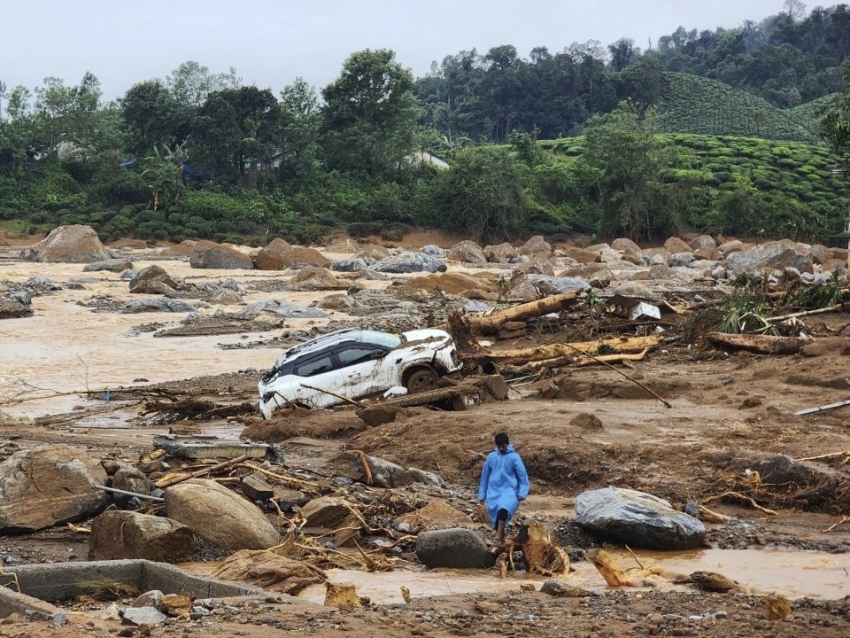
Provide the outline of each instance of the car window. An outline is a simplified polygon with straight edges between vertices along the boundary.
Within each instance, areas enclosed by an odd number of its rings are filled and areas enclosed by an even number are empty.
[[[341,366],[339,367],[346,367],[369,360],[375,355],[383,351],[376,348],[372,348],[359,346],[350,347],[337,353]]]
[[[295,373],[297,376],[306,377],[314,376],[332,370],[333,366],[329,355],[318,359],[307,362],[295,368]]]

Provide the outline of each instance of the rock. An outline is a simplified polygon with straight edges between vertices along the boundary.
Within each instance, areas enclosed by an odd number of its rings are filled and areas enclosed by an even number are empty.
[[[124,312],[130,313],[149,312],[188,313],[197,311],[194,307],[183,301],[175,299],[161,298],[149,298],[147,299],[135,300],[128,302],[124,305]]]
[[[472,525],[472,520],[469,515],[453,507],[441,499],[434,499],[423,507],[413,512],[408,513],[396,519],[395,523],[397,531],[402,532],[402,526],[406,526],[408,534],[413,530],[429,530],[451,528],[455,528],[459,525]]]
[[[605,288],[609,286],[614,277],[613,273],[607,269],[602,269],[590,275],[587,281],[592,288]]]
[[[702,546],[705,538],[705,528],[700,520],[673,509],[669,502],[646,493],[628,489],[610,487],[601,489],[582,492],[576,499],[576,523],[591,531],[635,547],[654,549],[689,549]]]
[[[110,510],[95,518],[91,527],[92,531],[89,541],[88,560],[146,559],[151,561],[174,562],[189,560],[197,548],[192,530],[188,527],[174,520],[165,517],[146,515],[131,511]]]
[[[319,584],[327,580],[326,574],[320,569],[306,562],[279,555],[267,550],[240,550],[226,559],[211,575],[218,579],[247,582],[251,585],[271,591],[280,592],[294,596],[311,585]]]
[[[549,253],[553,250],[551,246],[542,235],[532,236],[518,251],[522,254],[535,255],[541,253]]]
[[[495,564],[495,558],[489,550],[483,537],[477,532],[462,528],[451,528],[443,530],[426,531],[418,535],[416,547],[416,554],[419,561],[430,568],[481,568],[490,567]]]
[[[117,604],[118,603],[112,602],[100,615],[101,620],[114,621],[120,621],[122,617],[120,609]]]
[[[237,292],[224,288],[218,288],[212,295],[210,298],[210,303],[220,305],[236,305],[244,303],[242,296]]]
[[[673,236],[667,239],[664,244],[664,249],[674,255],[678,253],[691,253],[692,249],[688,244],[678,237]]]
[[[44,239],[34,245],[23,250],[20,257],[24,260],[45,263],[90,263],[109,260],[111,256],[100,240],[96,232],[91,227],[82,225],[58,226]]]
[[[284,256],[292,250],[291,244],[280,238],[276,238],[259,251],[254,257],[254,265],[256,269],[263,270],[284,270],[288,265],[283,262]]]
[[[688,267],[694,260],[694,255],[689,251],[687,252],[682,252],[674,253],[671,257],[669,263],[669,267]]]
[[[160,257],[176,258],[187,257],[191,255],[194,246],[197,242],[193,240],[185,240],[178,244],[167,248],[166,248],[159,253]]]
[[[326,249],[328,252],[337,253],[356,253],[360,250],[360,246],[356,240],[346,237],[335,237],[328,245]]]
[[[811,257],[782,242],[769,242],[750,249],[726,255],[726,267],[733,275],[769,271],[773,269],[784,269],[788,267],[796,268],[801,272],[812,272],[812,262]]]
[[[168,618],[154,607],[129,607],[124,611],[123,620],[123,624],[130,624],[139,626],[150,625],[157,625],[163,622]]]
[[[26,533],[84,519],[96,513],[104,507],[107,501],[105,493],[94,489],[94,485],[104,485],[107,475],[98,461],[66,445],[58,444],[38,447],[28,450],[17,452],[0,464],[0,534]]]
[[[714,238],[708,235],[702,235],[695,238],[688,243],[689,248],[694,251],[705,249],[713,250],[717,248],[717,244]]]
[[[442,478],[433,473],[414,468],[407,468],[376,457],[366,456],[366,460],[372,474],[372,485],[385,488],[393,488],[402,487],[414,483],[418,483],[440,487],[444,485]],[[335,465],[335,470],[339,473],[355,480],[365,480],[362,463],[358,454],[343,452],[338,456]]]
[[[190,267],[201,269],[254,269],[254,263],[250,256],[234,248],[208,241],[198,241],[193,248],[190,258]]]
[[[113,477],[112,486],[117,489],[132,492],[137,494],[150,495],[154,485],[139,469],[128,466],[121,466],[116,472]],[[115,501],[123,506],[131,498],[118,494],[113,495]]]
[[[693,251],[693,256],[694,260],[705,260],[718,261],[723,258],[723,254],[715,248],[699,248]]]
[[[661,299],[659,295],[650,289],[647,285],[637,281],[627,281],[619,285],[614,289],[613,294],[647,300],[656,300]]]
[[[769,458],[762,459],[752,465],[752,469],[759,473],[763,482],[775,485],[793,485],[803,487],[831,482],[835,479],[824,472],[799,462],[786,455],[777,455]]]
[[[550,277],[555,277],[554,266],[551,260],[546,257],[546,255],[541,253],[533,257],[528,261],[517,266],[514,270],[515,273],[519,273],[543,275]]]
[[[207,541],[219,547],[230,550],[247,549],[266,549],[277,544],[281,537],[260,509],[239,495],[211,480],[192,479],[166,489],[165,496],[166,514],[171,518],[186,525]]]
[[[346,312],[364,306],[353,297],[347,294],[334,294],[323,298],[315,305],[319,308],[342,312]]]
[[[467,263],[480,264],[487,263],[487,259],[481,247],[475,242],[468,240],[464,240],[454,245],[448,252],[447,259],[460,262]]]
[[[600,261],[599,253],[585,249],[574,247],[568,247],[563,250],[567,256],[582,264],[594,263]]]
[[[531,274],[527,276],[528,280],[536,289],[541,297],[554,295],[573,290],[587,291],[591,289],[590,285],[585,279],[570,277],[552,277],[544,275]]]
[[[355,254],[354,258],[358,259],[378,261],[390,256],[390,251],[385,247],[375,244],[367,244],[361,246],[359,251]]]
[[[518,251],[508,243],[503,243],[498,245],[489,245],[484,247],[483,252],[488,262],[495,263],[509,263],[510,260],[518,256]]]
[[[132,269],[133,265],[132,261],[127,258],[121,258],[117,259],[112,259],[90,263],[83,268],[83,272],[89,272],[106,271],[118,273],[122,272],[126,270]]]
[[[34,313],[33,309],[28,305],[23,304],[13,299],[5,297],[0,297],[0,319],[10,319],[28,317],[32,316]]]
[[[617,238],[611,243],[610,247],[612,250],[624,253],[640,254],[641,250],[639,246],[631,240],[626,238]]]
[[[277,302],[272,300],[256,302],[239,311],[237,315],[241,317],[255,318],[259,316],[271,314],[283,318],[327,318],[328,314],[314,308],[303,307],[293,303],[285,301]]]
[[[339,272],[358,272],[366,270],[376,262],[370,258],[366,259],[360,258],[353,258],[351,259],[334,261],[331,266],[332,270]]]
[[[144,607],[148,606],[153,607],[158,607],[164,595],[162,591],[158,590],[149,590],[138,597],[131,603],[131,607]]]
[[[604,429],[601,421],[597,416],[587,413],[581,413],[576,416],[570,421],[571,425],[584,429],[591,430],[600,430]]]
[[[289,287],[295,290],[335,290],[344,289],[350,287],[350,282],[341,281],[335,277],[333,273],[325,268],[317,267],[308,267],[301,270],[291,279]]]
[[[400,287],[403,291],[410,293],[420,290],[425,290],[429,295],[439,291],[448,294],[461,296],[470,299],[479,299],[491,296],[498,296],[498,282],[494,279],[490,279],[459,272],[445,272],[447,273],[425,275],[406,279]]]
[[[337,531],[333,536],[334,541],[337,546],[344,546],[348,544],[359,534],[360,529],[366,525],[359,513],[345,499],[327,496],[314,499],[303,506],[300,513],[303,518],[307,527],[320,528]]]
[[[725,258],[732,254],[742,251],[745,248],[742,242],[738,240],[733,240],[724,243],[717,248]]]
[[[540,592],[555,597],[565,597],[572,598],[593,596],[593,593],[587,590],[570,585],[558,579],[549,579],[540,587]]]
[[[810,251],[812,258],[815,264],[824,265],[832,259],[832,249],[820,244],[815,244],[811,246]]]
[[[393,256],[383,259],[375,264],[372,269],[377,272],[388,273],[437,272],[445,272],[447,269],[446,265],[436,258],[424,253],[417,253],[405,252],[399,255]]]
[[[293,267],[305,267],[314,266],[327,268],[331,264],[330,260],[321,254],[318,250],[311,248],[298,247],[291,250],[286,253],[281,257],[280,262],[284,268]]]
[[[163,596],[157,608],[168,616],[179,616],[191,613],[192,609],[192,599],[188,596],[184,594],[169,594]]]
[[[139,270],[130,281],[129,286],[129,292],[136,294],[163,294],[168,295],[172,293],[179,285],[178,281],[173,278],[161,267],[157,265],[152,265]]]
[[[438,246],[431,244],[423,246],[420,250],[420,252],[436,257],[441,258],[446,258],[446,250]]]

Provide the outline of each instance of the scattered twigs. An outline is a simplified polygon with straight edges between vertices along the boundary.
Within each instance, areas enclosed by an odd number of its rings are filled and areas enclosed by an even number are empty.
[[[824,532],[828,532],[832,531],[838,527],[845,523],[850,522],[850,516],[844,516],[841,520],[834,524],[822,530]]]
[[[318,484],[269,471],[262,467],[249,463],[244,462],[248,457],[244,456],[234,460],[234,462],[240,462],[240,466],[254,470],[283,482],[298,485],[315,489],[319,487]]]
[[[645,568],[642,564],[638,558],[628,545],[625,545],[626,550],[629,552],[641,570],[645,569]]]
[[[752,498],[738,492],[732,491],[726,491],[721,494],[710,497],[704,500],[705,503],[721,500],[727,497],[730,497],[742,500],[747,502],[755,509],[763,512],[769,515],[776,516],[777,512],[764,507],[760,505]]]
[[[182,476],[164,477],[155,483],[156,487],[161,488],[169,487],[190,479],[194,478],[244,462],[249,458],[246,454],[233,459],[227,460]],[[252,468],[258,470],[260,468]]]

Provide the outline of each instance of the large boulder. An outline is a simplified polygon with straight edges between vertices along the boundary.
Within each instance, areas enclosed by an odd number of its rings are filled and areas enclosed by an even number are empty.
[[[769,242],[749,249],[726,255],[726,261],[727,269],[734,275],[745,273],[756,273],[778,269],[795,268],[801,272],[812,272],[813,268],[811,256],[800,251],[795,247],[783,242]]]
[[[547,253],[551,252],[552,248],[550,244],[546,242],[544,236],[538,235],[530,238],[518,251],[522,254],[533,255],[541,253]]]
[[[487,262],[487,258],[482,249],[478,244],[470,240],[464,240],[454,245],[449,251],[447,257],[450,260],[467,263],[483,264]]]
[[[415,468],[405,468],[394,463],[376,457],[366,456],[365,458],[371,472],[372,485],[385,488],[397,488],[417,483],[439,487],[444,486],[441,477],[433,473]],[[364,467],[360,456],[355,453],[343,452],[336,458],[335,471],[356,480],[365,480]]]
[[[673,235],[666,240],[663,247],[672,254],[683,253],[692,253],[692,248],[687,243],[680,238]]]
[[[66,445],[59,444],[43,446],[16,453],[0,464],[0,535],[12,533],[26,533],[84,519],[96,513],[107,504],[105,492],[95,489],[95,485],[103,485],[106,480],[106,474],[98,461]]]
[[[249,270],[254,269],[254,263],[250,256],[234,248],[208,241],[199,241],[194,245],[190,260],[190,267],[201,269],[244,269]]]
[[[96,232],[91,227],[82,225],[58,226],[43,240],[32,246],[25,249],[21,254],[21,258],[27,261],[34,261],[42,263],[90,263],[108,260],[113,258],[101,242]]]
[[[573,290],[586,291],[591,289],[590,284],[584,279],[573,277],[557,277],[535,274],[530,274],[526,276],[533,287],[537,290],[540,297],[544,297],[559,294]]]
[[[832,259],[832,250],[829,248],[821,244],[813,244],[810,250],[814,263],[821,265],[825,264]]]
[[[188,527],[174,520],[168,518],[141,514],[136,512],[112,510],[103,513],[92,521],[88,560],[144,559],[153,561],[174,562],[189,560],[197,548],[192,530]]]
[[[375,263],[375,260],[368,258],[355,258],[333,261],[331,266],[332,270],[339,272],[360,272],[366,270]]]
[[[263,270],[282,270],[287,268],[288,264],[284,264],[283,258],[288,253],[293,250],[290,244],[281,238],[276,238],[259,251],[254,258],[254,264],[256,269]]]
[[[385,247],[375,244],[366,244],[361,246],[359,251],[355,254],[354,258],[358,259],[379,261],[380,260],[390,256],[390,251]]]
[[[695,238],[688,243],[688,245],[692,250],[707,249],[713,250],[718,247],[715,239],[708,235],[702,235]]]
[[[420,252],[433,256],[441,258],[445,258],[447,251],[440,247],[432,244],[427,244],[420,249]]]
[[[301,270],[294,276],[290,282],[290,288],[300,290],[333,290],[344,289],[350,286],[350,282],[338,280],[333,273],[325,268],[317,267],[308,267]]]
[[[190,256],[197,241],[187,239],[175,245],[165,248],[159,252],[159,256],[171,258],[181,258]]]
[[[335,237],[328,245],[326,249],[328,252],[337,253],[356,253],[359,251],[360,247],[357,241],[351,238],[345,237]]]
[[[640,254],[641,250],[639,246],[633,241],[627,238],[616,238],[611,244],[611,249],[619,252]]]
[[[32,316],[34,313],[30,304],[24,304],[13,298],[4,296],[0,296],[0,319],[8,319],[28,317]]]
[[[462,528],[452,528],[450,529],[428,531],[420,533],[417,539],[416,554],[419,561],[430,568],[482,568],[491,567],[495,562],[494,556],[489,550],[483,537],[477,532]]]
[[[575,522],[582,527],[600,535],[637,547],[652,549],[673,550],[697,548],[703,545],[705,537],[705,528],[701,521],[687,514],[674,510],[669,502],[649,494],[629,489],[609,487],[601,489],[583,492],[577,496],[575,509],[576,513]]]
[[[600,261],[600,257],[597,252],[577,247],[568,247],[564,249],[566,256],[573,259],[580,264],[594,263]]]
[[[372,267],[372,271],[387,273],[438,272],[445,272],[447,269],[446,265],[440,260],[430,255],[422,253],[405,252],[399,255],[389,257],[381,260]]]
[[[484,247],[483,252],[488,262],[495,263],[510,263],[511,260],[519,256],[519,251],[510,244],[506,242],[498,245],[489,245]]]
[[[152,265],[139,270],[129,282],[129,293],[159,294],[170,295],[179,285],[178,281],[173,278],[161,267],[157,265]]]
[[[167,516],[187,526],[204,539],[217,546],[227,550],[250,549],[266,549],[275,545],[280,541],[280,534],[257,506],[212,480],[192,479],[166,489],[165,502]]]

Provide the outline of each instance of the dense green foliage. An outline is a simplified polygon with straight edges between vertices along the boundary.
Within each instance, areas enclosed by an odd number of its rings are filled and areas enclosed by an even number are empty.
[[[840,229],[847,209],[846,178],[832,169],[850,158],[850,12],[845,5],[804,13],[798,0],[788,0],[783,13],[735,29],[697,32],[680,29],[643,53],[627,38],[602,48],[599,42],[575,43],[555,54],[540,46],[526,59],[511,45],[448,56],[418,80],[387,50],[356,51],[343,64],[338,79],[318,91],[300,79],[279,91],[243,85],[234,70],[216,74],[196,62],[185,62],[164,79],[136,83],[115,103],[103,104],[98,78],[87,72],[77,87],[49,77],[36,89],[0,86],[0,223],[9,222],[22,231],[45,231],[59,224],[82,223],[94,226],[105,240],[126,236],[162,239],[206,238],[261,243],[276,235],[300,242],[315,241],[334,229],[398,240],[409,227],[428,226],[459,232],[482,241],[510,240],[530,232],[554,235],[578,231],[609,237],[655,238],[686,230],[824,240]],[[443,170],[428,161],[428,152],[450,163]]]

